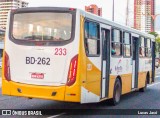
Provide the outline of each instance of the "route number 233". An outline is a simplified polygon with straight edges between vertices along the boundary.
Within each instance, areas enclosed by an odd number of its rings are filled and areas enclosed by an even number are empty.
[[[55,55],[61,55],[65,56],[67,53],[67,52],[66,48],[55,48]]]

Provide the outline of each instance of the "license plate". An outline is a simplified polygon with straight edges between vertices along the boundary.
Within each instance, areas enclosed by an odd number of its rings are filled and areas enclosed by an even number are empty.
[[[44,79],[44,73],[31,73],[31,78],[36,79]]]

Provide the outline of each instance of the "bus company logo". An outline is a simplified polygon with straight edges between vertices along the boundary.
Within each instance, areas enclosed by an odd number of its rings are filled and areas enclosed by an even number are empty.
[[[120,71],[121,73],[123,69],[121,65],[120,67],[121,60],[121,58],[118,62],[119,63],[115,66],[115,70],[117,73],[117,75]]]
[[[44,79],[44,73],[31,73],[31,78],[36,79]]]

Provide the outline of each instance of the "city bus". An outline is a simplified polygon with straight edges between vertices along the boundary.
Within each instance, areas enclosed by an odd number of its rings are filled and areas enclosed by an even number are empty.
[[[30,98],[36,98],[59,101],[86,103],[97,103],[109,99],[112,104],[115,105],[119,103],[121,96],[127,93],[138,90],[142,92],[146,90],[147,85],[154,82],[155,64],[155,40],[154,36],[136,30],[102,18],[79,9],[73,8],[45,7],[30,7],[21,9],[11,10],[8,19],[8,24],[6,32],[5,46],[3,59],[2,80],[2,95],[16,96]]]

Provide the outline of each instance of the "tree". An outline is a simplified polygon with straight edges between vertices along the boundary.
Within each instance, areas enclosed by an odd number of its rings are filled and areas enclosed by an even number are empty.
[[[159,52],[160,52],[160,37],[158,37],[158,33],[156,32],[149,32],[149,34],[154,35],[156,39],[155,42],[156,40],[156,50],[154,51]]]
[[[155,36],[155,39],[158,35],[158,33],[156,32],[150,32],[148,33]]]
[[[160,52],[160,37],[156,38],[156,45],[157,49],[156,47],[156,52]]]

